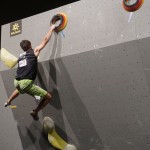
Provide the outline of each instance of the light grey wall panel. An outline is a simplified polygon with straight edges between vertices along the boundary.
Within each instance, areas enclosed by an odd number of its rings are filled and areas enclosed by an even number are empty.
[[[150,14],[149,7],[150,1],[146,0],[145,0],[143,5],[139,11],[135,12],[135,26],[137,37],[138,39],[148,37],[150,36]]]
[[[83,52],[98,48],[104,47],[115,44],[121,43],[132,40],[144,38],[150,35],[150,30],[149,26],[150,16],[148,9],[149,9],[150,1],[145,1],[142,7],[138,11],[131,14],[123,9],[122,5],[122,1],[118,0],[114,1],[110,0],[105,1],[93,0],[84,0],[73,3],[48,11],[26,18],[22,18],[22,34],[13,37],[9,37],[10,24],[2,25],[2,38],[1,46],[9,50],[14,54],[18,56],[20,52],[19,42],[23,39],[26,38],[32,41],[34,47],[39,43],[49,28],[49,23],[51,18],[56,14],[60,12],[64,12],[68,17],[68,24],[64,31],[59,33],[63,40],[62,43],[62,48],[61,57],[74,54]],[[40,61],[48,60],[49,55],[52,51],[51,46],[53,42],[53,36],[51,41],[48,45],[43,51],[40,57]],[[7,69],[3,66],[1,66],[1,69]]]
[[[32,97],[26,94],[23,95],[19,95],[12,103],[12,105],[16,105],[17,107],[16,109],[4,108],[3,108],[5,112],[5,118],[6,116],[8,117],[3,120],[4,127],[8,130],[5,130],[2,132],[2,138],[4,135],[4,138],[3,145],[0,145],[0,149],[4,149],[5,150],[9,149],[18,150],[54,150],[54,148],[49,144],[48,140],[46,136],[45,137],[42,131],[43,127],[42,125],[43,121],[43,117],[42,112],[39,113],[40,121],[37,122],[33,120],[31,116],[30,115],[30,111],[35,108],[38,102]],[[15,88],[14,87],[13,83],[16,70],[17,69],[14,69],[10,70],[1,72],[2,76],[2,81],[3,79],[5,89],[8,89],[4,92],[6,92],[8,97],[9,97]],[[16,124],[15,128],[17,129],[13,130],[13,126],[14,119]],[[6,136],[3,132],[5,131],[8,135],[9,133],[10,138]],[[0,129],[4,128],[1,124]],[[10,122],[8,124],[8,121],[12,121]],[[0,94],[3,95],[3,93]],[[9,128],[9,129],[6,128],[10,127]],[[14,149],[12,148],[15,147]]]
[[[0,141],[0,149],[7,150],[11,149],[12,150],[22,150],[22,146],[18,132],[17,128],[18,124],[13,115],[12,114],[12,110],[8,108],[8,109],[4,107],[4,104],[8,98],[7,93],[8,88],[5,87],[0,73],[0,120],[1,118],[0,125],[0,134],[1,132]],[[12,84],[10,80],[9,84]],[[9,81],[9,79],[6,80]]]

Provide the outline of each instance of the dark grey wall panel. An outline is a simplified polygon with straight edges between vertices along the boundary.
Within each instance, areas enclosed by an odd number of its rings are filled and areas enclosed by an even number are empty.
[[[17,108],[12,110],[9,108],[2,108],[8,111],[12,111],[13,115],[14,116],[8,116],[8,112],[6,113],[5,111],[5,116],[10,118],[8,119],[13,121],[10,124],[10,126],[14,127],[12,123],[15,121],[16,122],[16,126],[19,134],[19,138],[18,140],[15,135],[14,134],[13,138],[16,144],[19,139],[22,143],[21,145],[23,150],[38,150],[42,149],[49,150],[49,149],[54,150],[54,148],[52,148],[47,140],[44,135],[43,137],[42,126],[42,117],[40,114],[41,120],[41,122],[34,122],[29,113],[36,105],[36,103],[35,99],[27,95],[19,95],[12,104],[13,105],[17,105]],[[15,69],[12,70],[1,72],[4,84],[7,94],[7,96],[10,96],[14,89],[13,82],[15,73]],[[5,141],[8,143],[9,149],[11,148],[11,144],[15,145],[13,141],[9,139]],[[7,149],[7,145],[1,145],[0,148],[2,148],[5,150]],[[7,133],[11,138],[12,139],[12,133],[15,131],[11,130],[13,131]],[[9,126],[8,125],[6,121],[4,120],[5,127]],[[19,146],[19,145],[13,150],[20,149]],[[3,136],[5,136],[4,133]]]
[[[142,60],[143,66],[144,71],[147,79],[147,85],[150,85],[150,58],[149,60],[150,56],[150,51],[149,53],[150,49],[150,42],[149,44],[150,38],[147,38],[143,39],[144,40],[138,42],[137,44],[140,50]]]
[[[22,143],[23,149],[31,150],[38,149],[53,149],[41,133],[42,125],[43,116],[49,116],[53,118],[56,124],[56,128],[59,134],[67,141],[76,145],[81,150],[132,150],[150,150],[150,136],[149,132],[150,120],[150,97],[148,79],[145,73],[145,64],[149,64],[149,60],[145,59],[149,54],[148,50],[150,39],[148,38],[107,47],[65,57],[53,59],[53,56],[59,56],[61,53],[61,38],[59,38],[54,40],[52,53],[49,61],[39,62],[39,71],[36,83],[52,93],[53,97],[52,101],[40,113],[40,121],[38,122],[33,121],[29,113],[37,104],[37,101],[33,98],[25,94],[17,98],[13,104],[17,104],[18,108],[12,110],[14,118],[17,122],[18,131]],[[12,84],[15,72],[15,68],[11,70],[2,71],[1,74],[7,94],[9,96],[14,88]]]

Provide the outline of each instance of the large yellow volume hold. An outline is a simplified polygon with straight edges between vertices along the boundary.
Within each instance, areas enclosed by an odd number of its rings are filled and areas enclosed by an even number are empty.
[[[66,148],[67,142],[64,141],[57,133],[55,129],[55,127],[50,134],[49,132],[48,135],[48,139],[51,144],[55,147],[61,150],[64,150],[65,146]]]
[[[7,67],[12,68],[17,64],[17,59],[18,61],[17,57],[16,57],[7,50],[5,48],[1,48],[0,53],[0,58]]]
[[[48,140],[51,144],[52,146],[60,150],[77,150],[77,148],[73,145],[68,143],[56,132],[55,128],[55,124],[51,118],[47,116],[45,116],[43,122],[43,130],[46,135],[48,134]]]

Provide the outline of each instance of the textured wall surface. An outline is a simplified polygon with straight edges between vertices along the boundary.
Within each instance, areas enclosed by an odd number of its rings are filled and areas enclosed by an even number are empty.
[[[2,25],[2,37],[1,45],[15,55],[18,56],[21,51],[19,47],[20,40],[26,38],[30,39],[33,43],[33,47],[38,44],[49,28],[49,21],[52,16],[59,12],[65,12],[68,16],[68,26],[61,32],[58,35],[54,33],[51,40],[41,53],[39,60],[39,71],[35,83],[47,90],[52,92],[53,98],[51,102],[40,112],[40,120],[36,123],[29,114],[30,110],[36,107],[38,102],[32,97],[26,94],[18,96],[13,104],[17,105],[17,109],[4,108],[3,104],[14,89],[13,82],[15,74],[16,68],[9,69],[0,61],[0,96],[1,110],[0,117],[3,121],[0,126],[1,135],[0,144],[0,148],[4,150],[47,150],[49,149],[54,150],[42,133],[42,122],[44,116],[50,116],[55,122],[58,133],[67,141],[76,145],[79,150],[150,150],[150,133],[149,133],[150,119],[150,62],[149,58],[150,54],[150,30],[149,25],[150,19],[149,6],[150,2],[146,1],[138,12],[130,13],[126,12],[123,8],[120,0],[113,1],[111,0],[106,1],[92,0],[83,0],[78,2],[26,18],[22,19],[22,34],[11,37],[9,36],[10,24]]]
[[[56,14],[60,12],[65,13],[68,17],[68,24],[66,29],[59,34],[62,36],[62,51],[60,55],[61,57],[70,55],[91,50],[116,44],[137,39],[145,38],[150,36],[150,30],[149,26],[150,20],[150,16],[149,9],[150,1],[145,1],[142,7],[137,12],[131,13],[125,11],[122,6],[122,1],[118,0],[113,1],[111,0],[104,1],[104,0],[98,1],[100,0],[83,0],[78,2],[77,2],[58,8],[48,11],[23,19],[22,20],[22,34],[18,34],[17,36],[10,37],[10,24],[5,24],[7,25],[2,26],[2,37],[1,46],[7,49],[15,55],[18,56],[21,50],[20,49],[19,42],[23,39],[27,39],[31,40],[34,48],[42,39],[42,38],[46,33],[49,28],[49,23],[51,18]],[[40,61],[47,60],[49,57],[52,50],[50,47],[53,43],[53,35],[52,39],[46,47],[40,57]],[[7,69],[1,63],[1,71],[3,68]]]

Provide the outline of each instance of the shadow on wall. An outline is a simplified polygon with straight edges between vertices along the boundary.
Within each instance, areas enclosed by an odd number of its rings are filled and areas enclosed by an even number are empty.
[[[25,150],[55,150],[50,144],[47,139],[48,138],[44,136],[42,128],[44,127],[40,121],[34,121],[32,117],[31,117],[29,113],[31,109],[32,109],[37,106],[36,105],[34,99],[34,98],[29,95],[25,94],[20,94],[12,103],[12,105],[17,105],[17,107],[16,109],[12,109],[12,111],[14,118],[14,122],[15,120],[17,124],[16,125],[18,130],[18,134],[16,133],[16,136],[15,136],[11,138],[16,138],[16,144],[18,139],[18,135],[19,133],[19,137],[22,145],[22,149]],[[10,70],[4,71],[1,73],[5,88],[8,96],[10,96],[10,95],[14,89],[13,83],[14,77],[14,75],[16,71],[16,69],[12,69],[14,70]],[[8,116],[7,112],[6,114],[6,118],[9,119]],[[9,113],[10,112],[9,108],[7,108]],[[11,132],[10,131],[10,136],[12,136]],[[11,142],[13,141],[9,141],[7,142]],[[17,147],[17,145],[14,146]]]
[[[55,36],[54,43],[52,53],[49,60],[42,66],[42,64],[39,64],[39,68],[40,72],[38,72],[38,79],[40,83],[40,86],[47,90],[49,90],[53,82],[53,86],[52,93],[53,98],[51,102],[50,103],[51,105],[52,106],[48,105],[42,112],[44,116],[42,117],[47,116],[51,117],[54,121],[56,125],[56,129],[61,136],[67,141],[70,143],[74,143],[79,149],[80,150],[88,150],[92,149],[97,150],[103,150],[104,148],[103,144],[98,134],[97,133],[95,128],[81,99],[77,93],[74,87],[66,67],[65,66],[63,62],[63,58],[61,58],[61,35],[59,34]],[[70,138],[68,134],[67,136],[65,130],[64,114],[73,133],[73,136],[77,139],[76,142],[71,139]],[[47,81],[46,75],[42,73],[44,73],[44,68],[45,66],[49,74],[49,81]],[[55,55],[57,59],[53,59]],[[51,107],[55,107],[55,109]]]
[[[21,127],[20,126],[21,124],[18,125],[18,130],[21,140],[23,148],[23,150],[31,150],[29,149],[36,150],[56,150],[56,149],[52,147],[48,141],[46,135],[45,137],[43,131],[41,131],[42,126],[40,122],[37,122],[33,121],[30,125],[26,126],[25,127],[26,132],[25,136],[22,132],[23,132]]]

